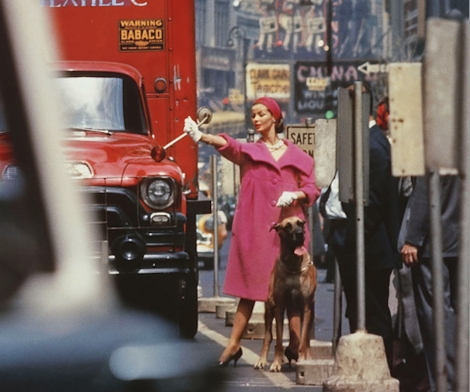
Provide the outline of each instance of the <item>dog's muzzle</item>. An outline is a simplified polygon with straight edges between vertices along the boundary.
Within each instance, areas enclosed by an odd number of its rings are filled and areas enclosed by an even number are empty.
[[[301,244],[302,246],[305,240],[305,234],[303,229],[299,228],[294,230],[290,233],[292,244],[300,246]]]

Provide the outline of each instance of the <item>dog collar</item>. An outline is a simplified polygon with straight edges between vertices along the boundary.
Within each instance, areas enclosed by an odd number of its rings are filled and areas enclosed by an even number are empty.
[[[287,267],[284,263],[281,264],[284,270],[291,274],[297,274],[302,273],[306,271],[312,266],[314,265],[310,257],[310,254],[307,253],[307,263],[302,267],[301,267],[300,271],[298,270],[292,270],[288,268]]]
[[[301,269],[301,272],[303,272],[307,270],[312,266],[313,266],[313,263],[311,259],[309,254],[307,255],[308,257],[308,261],[306,265],[306,266]]]

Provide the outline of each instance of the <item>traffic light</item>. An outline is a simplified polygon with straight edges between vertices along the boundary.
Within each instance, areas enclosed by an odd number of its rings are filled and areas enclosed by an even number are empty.
[[[325,95],[324,104],[324,113],[325,119],[332,119],[336,118],[337,114],[337,106],[338,106],[336,97],[333,94],[329,93]]]

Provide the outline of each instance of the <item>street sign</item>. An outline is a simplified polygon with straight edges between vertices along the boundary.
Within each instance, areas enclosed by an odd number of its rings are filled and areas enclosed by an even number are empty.
[[[353,97],[351,97],[347,88],[338,88],[338,95],[338,167],[339,189],[339,200],[346,203],[352,202],[355,198],[354,188],[355,186],[355,169],[354,158],[355,154],[354,135],[355,128],[354,115],[355,107]],[[362,93],[362,135],[363,143],[362,148],[363,152],[362,161],[362,168],[364,184],[363,187],[363,194],[364,204],[368,206],[369,188],[369,129],[368,125],[369,121],[370,94]]]
[[[367,75],[368,75],[372,73],[386,73],[388,72],[388,68],[387,64],[372,64],[368,62],[366,62],[357,67],[358,70],[363,73]]]
[[[312,125],[295,125],[287,126],[286,131],[286,138],[297,145],[315,159],[315,177],[316,185],[321,188],[328,187],[333,180],[336,170],[336,120],[327,120],[319,119]]]
[[[308,126],[302,125],[291,125],[286,127],[286,133],[287,139],[298,146],[308,154],[312,157],[314,157],[315,135],[315,125]]]
[[[230,103],[231,103],[235,105],[243,105],[245,101],[245,98],[241,91],[238,89],[229,89],[229,97]]]
[[[459,165],[458,161],[459,155],[458,129],[459,129],[457,109],[460,101],[458,90],[459,86],[462,81],[461,77],[462,73],[458,60],[462,50],[461,46],[462,38],[460,34],[460,25],[457,21],[440,19],[432,19],[427,22],[426,45],[426,55],[424,59],[424,88],[423,100],[424,104],[425,154],[426,167],[430,169],[438,169],[443,174],[456,173]]]
[[[309,91],[324,91],[330,84],[330,78],[326,77],[307,77],[306,80],[306,85]]]
[[[392,63],[389,67],[389,88],[390,110],[389,118],[392,162],[392,174],[395,176],[417,176],[425,174],[424,153],[422,102],[422,90],[421,63]]]
[[[254,100],[259,97],[266,95],[275,99],[287,101],[290,99],[291,83],[290,68],[289,64],[265,64],[249,63],[246,67],[246,95],[249,100]]]

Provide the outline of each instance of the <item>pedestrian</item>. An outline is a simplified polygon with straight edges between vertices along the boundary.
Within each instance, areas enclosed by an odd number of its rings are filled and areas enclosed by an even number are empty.
[[[394,327],[393,364],[391,370],[391,375],[400,381],[400,390],[404,392],[428,392],[430,388],[421,335],[418,324],[410,268],[403,266],[399,269],[395,269],[392,273],[392,283],[390,296],[396,295],[397,305],[392,311],[392,319]],[[404,176],[398,178],[398,207],[400,222],[402,222],[406,206],[413,187],[411,176]],[[389,125],[389,99],[386,95],[380,99],[377,108],[376,122],[391,143]],[[403,245],[400,235],[398,249]]]
[[[325,189],[320,197],[320,211],[324,220],[323,232],[326,245],[325,264],[327,271],[324,283],[333,283],[335,278],[336,262],[336,258],[334,250],[337,233],[342,233],[342,229],[346,227],[346,215],[343,210],[339,198],[338,177],[337,172],[329,187]]]
[[[382,131],[377,125],[373,115],[373,100],[368,85],[363,83],[363,93],[369,93],[371,97],[369,112],[369,184],[368,204],[364,208],[365,281],[365,328],[370,333],[378,335],[383,338],[388,365],[392,369],[393,349],[393,329],[390,309],[388,304],[390,279],[393,268],[400,268],[400,259],[397,248],[397,241],[399,226],[398,201],[398,183],[391,173],[391,155],[390,144]],[[342,203],[342,208],[347,216],[345,226],[335,232],[335,250],[346,300],[346,317],[348,318],[351,332],[355,332],[357,328],[357,261],[356,238],[356,213],[354,203]],[[350,95],[354,96],[354,85],[349,88]],[[341,183],[341,172],[339,172],[339,180]]]
[[[389,100],[388,96],[384,96],[379,102],[377,105],[377,109],[376,122],[378,127],[384,132],[388,138],[390,134],[389,129]]]
[[[389,126],[389,115],[390,109],[388,96],[384,95],[386,96],[382,97],[377,106],[377,110],[376,121],[377,125],[384,133],[389,141],[390,143],[391,141]],[[412,189],[412,182],[410,176],[404,176],[398,178],[399,199],[399,203],[400,221],[406,207],[408,199],[411,193]]]
[[[313,158],[288,140],[278,137],[284,130],[282,112],[277,102],[268,96],[256,99],[251,108],[251,117],[254,128],[261,136],[256,143],[243,143],[225,134],[213,135],[200,132],[195,122],[190,118],[185,119],[185,130],[195,142],[201,142],[214,146],[221,155],[240,166],[241,186],[232,228],[232,238],[223,290],[225,294],[240,298],[234,319],[234,323],[228,344],[219,359],[219,366],[225,366],[233,360],[235,365],[242,354],[241,338],[251,316],[255,301],[267,301],[270,276],[276,258],[280,251],[280,242],[276,231],[271,229],[273,225],[286,217],[295,215],[306,220],[305,207],[313,204],[319,196],[320,190],[315,186]],[[298,352],[300,333],[300,317],[293,319],[290,325],[292,337],[288,349],[295,356]],[[311,238],[307,229],[305,244],[306,249]]]
[[[435,341],[433,331],[433,300],[432,285],[431,244],[429,214],[428,184],[425,177],[417,177],[413,191],[410,197],[400,235],[404,240],[404,244],[401,249],[402,260],[411,270],[416,310],[423,342],[423,346],[431,381],[432,390],[435,390],[434,383],[436,379],[435,366]],[[444,312],[447,362],[446,369],[449,390],[451,390],[455,380],[455,343],[454,338],[457,308],[457,270],[459,246],[459,177],[450,175],[440,177],[440,194],[441,202],[440,211],[441,223],[443,230],[442,242],[444,303]]]

